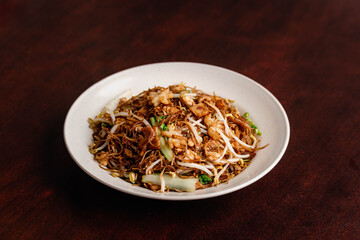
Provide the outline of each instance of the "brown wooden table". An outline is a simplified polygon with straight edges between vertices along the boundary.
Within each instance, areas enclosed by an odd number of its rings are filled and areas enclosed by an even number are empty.
[[[90,1],[1,0],[0,5],[0,109],[1,113],[0,210],[0,239],[268,239],[360,239],[360,163],[359,159],[360,89],[360,2],[356,0],[298,1]],[[130,196],[106,187],[85,174],[72,160],[64,145],[62,131],[65,116],[72,103],[85,89],[106,76],[121,70],[144,64],[165,61],[185,61],[206,63],[228,68],[246,75],[263,85],[277,97],[287,112],[291,127],[291,137],[287,151],[278,165],[262,179],[239,191],[213,199],[182,202],[157,201]]]

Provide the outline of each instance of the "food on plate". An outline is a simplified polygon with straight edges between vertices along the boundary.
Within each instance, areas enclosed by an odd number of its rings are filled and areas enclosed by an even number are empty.
[[[183,84],[166,87],[154,87],[131,97],[132,93],[128,90],[108,104],[99,115],[89,121],[90,127],[93,131],[93,142],[89,149],[100,167],[110,172],[113,177],[119,177],[134,184],[159,192],[172,191],[180,191],[193,192],[198,189],[202,189],[215,186],[226,182],[243,171],[254,157],[259,147],[261,132],[249,117],[248,113],[241,114],[233,104],[231,100],[207,93],[193,87],[189,87]]]

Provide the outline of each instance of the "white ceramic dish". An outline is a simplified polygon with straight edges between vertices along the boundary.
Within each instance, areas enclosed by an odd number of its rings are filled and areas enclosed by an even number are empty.
[[[64,137],[67,148],[74,161],[88,174],[95,179],[108,186],[120,191],[137,196],[155,199],[170,200],[191,200],[208,198],[223,195],[238,190],[255,182],[269,172],[279,161],[287,148],[290,132],[288,118],[283,108],[276,98],[266,89],[254,81],[238,73],[222,68],[205,64],[181,62],[169,62],[152,64],[136,67],[116,73],[98,82],[81,94],[71,107],[67,115],[64,126]],[[211,93],[215,91],[217,95],[235,100],[235,104],[240,112],[247,111],[262,132],[262,145],[269,143],[268,147],[258,152],[248,168],[236,177],[230,180],[228,184],[222,184],[216,187],[196,191],[192,193],[180,193],[176,192],[162,193],[156,193],[144,188],[133,185],[121,179],[110,176],[107,171],[102,170],[87,149],[91,142],[92,131],[88,126],[87,118],[96,116],[103,108],[109,102],[126,89],[132,89],[134,95],[154,86],[166,86],[184,82],[189,86],[194,86],[206,92]]]

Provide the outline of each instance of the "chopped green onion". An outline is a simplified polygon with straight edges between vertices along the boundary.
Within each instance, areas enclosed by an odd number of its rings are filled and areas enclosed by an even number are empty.
[[[166,116],[159,116],[159,118],[157,120],[158,123],[162,122],[160,121],[167,118],[167,114]]]
[[[150,121],[152,126],[155,126],[156,124],[156,118],[152,117],[151,116]]]
[[[160,127],[162,131],[169,130],[166,124],[164,122],[163,125],[162,123]]]
[[[262,134],[258,128],[257,126],[252,123],[251,125],[251,129],[252,127],[254,129],[256,134],[260,136],[262,135]]]
[[[246,113],[242,116],[245,117],[247,121],[251,123],[251,128],[252,128],[254,129],[256,134],[260,136],[262,135],[262,134],[256,125],[253,124],[251,119],[247,116],[249,116],[249,113],[248,112],[244,112]]]
[[[212,179],[205,174],[200,174],[198,177],[200,182],[204,185],[204,184],[208,184],[208,182],[212,182]]]
[[[260,129],[255,129],[256,134],[260,136],[263,134],[258,130]]]

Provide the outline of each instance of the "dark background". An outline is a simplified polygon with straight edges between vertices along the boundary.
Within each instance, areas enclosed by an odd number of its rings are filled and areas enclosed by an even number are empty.
[[[360,98],[360,2],[356,0],[302,1],[89,1],[0,0],[0,142],[1,150],[0,173],[0,239],[360,239],[360,171],[359,150]],[[130,196],[106,187],[85,174],[72,160],[64,145],[62,131],[65,116],[73,101],[88,87],[110,74],[139,65],[166,61],[185,61],[207,63],[227,68],[244,74],[263,85],[277,97],[287,112],[291,127],[290,143],[281,161],[270,173],[255,183],[239,191],[223,196],[206,200],[179,202],[158,201]]]

